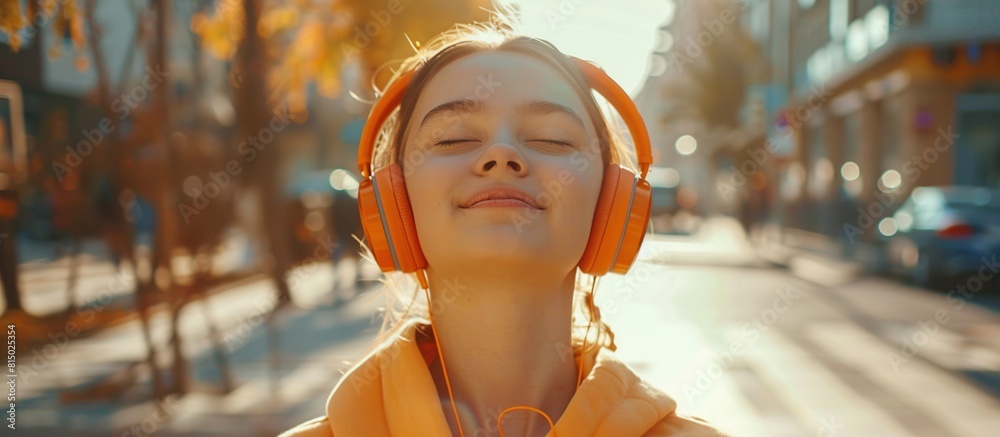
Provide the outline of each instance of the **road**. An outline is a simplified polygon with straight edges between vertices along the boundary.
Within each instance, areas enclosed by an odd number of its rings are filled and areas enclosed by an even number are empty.
[[[787,268],[760,257],[762,248],[749,245],[734,221],[714,220],[695,236],[649,236],[630,275],[602,277],[596,297],[603,315],[615,332],[619,355],[643,377],[678,400],[681,412],[701,417],[738,436],[994,436],[1000,428],[1000,316],[996,311],[996,296],[979,295],[950,301],[941,293],[922,290],[887,279],[862,276],[842,262],[792,254]],[[74,339],[48,362],[42,377],[21,386],[18,408],[18,427],[31,427],[40,435],[87,434],[120,435],[134,426],[149,435],[271,435],[322,413],[326,398],[341,373],[363,352],[379,328],[373,314],[384,302],[373,286],[345,305],[335,305],[330,289],[335,273],[329,265],[301,273],[293,289],[298,307],[280,314],[273,325],[276,342],[269,342],[268,325],[260,316],[270,305],[270,284],[255,280],[216,294],[202,304],[195,303],[182,317],[183,334],[197,384],[192,393],[164,404],[147,402],[148,373],[138,366],[128,373],[120,370],[143,358],[138,326],[129,322],[88,338]],[[111,375],[137,380],[137,385],[116,400],[72,402],[60,401],[59,395]],[[218,393],[220,374],[208,340],[205,313],[210,314],[224,334],[226,355],[237,384],[229,394]],[[154,323],[154,338],[165,345],[165,319]],[[279,353],[269,355],[269,345],[278,343]]]
[[[683,252],[664,250],[658,253],[656,243],[645,249],[649,260],[661,260],[661,268],[650,267],[649,287],[629,287],[624,279],[608,290],[642,289],[628,296],[617,313],[608,315],[610,325],[618,329],[620,351],[655,384],[665,388],[679,401],[682,410],[707,419],[741,436],[993,436],[1000,430],[1000,371],[1000,316],[977,305],[988,296],[975,296],[963,302],[949,302],[943,294],[917,289],[886,279],[830,274],[839,271],[852,271],[832,261],[827,265],[807,255],[790,263],[792,269],[780,269],[758,262],[721,266],[723,253],[713,258],[711,249],[703,247],[705,255],[693,260]],[[717,236],[705,245],[730,249],[738,243],[721,244],[727,239]]]

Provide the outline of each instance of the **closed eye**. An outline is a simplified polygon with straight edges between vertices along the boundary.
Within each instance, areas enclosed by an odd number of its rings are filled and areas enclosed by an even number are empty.
[[[576,145],[574,141],[570,140],[546,139],[529,139],[528,142],[541,142],[560,145],[570,147],[575,147]]]
[[[479,141],[475,139],[464,139],[460,138],[458,139],[439,139],[435,140],[434,145],[441,146],[446,146],[450,145],[459,144]]]
[[[434,141],[434,145],[439,146],[446,146],[473,142],[477,142],[480,140],[467,138],[460,138],[456,139],[438,139]],[[539,142],[571,147],[575,147],[576,143],[571,140],[547,139],[530,139],[525,142]]]

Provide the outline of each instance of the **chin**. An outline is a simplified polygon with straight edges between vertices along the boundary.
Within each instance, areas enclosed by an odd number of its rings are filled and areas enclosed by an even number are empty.
[[[480,258],[500,258],[511,257],[524,258],[526,254],[539,254],[551,249],[555,243],[537,232],[531,232],[524,230],[520,232],[512,226],[501,226],[480,226],[473,229],[456,229],[445,238],[438,238],[433,240],[445,244],[435,244],[439,250],[451,253],[461,253],[465,256]]]
[[[471,233],[456,243],[465,245],[470,252],[480,252],[494,254],[508,253],[522,256],[526,253],[535,253],[551,246],[552,242],[536,233],[525,230],[519,231],[514,227],[478,231]]]

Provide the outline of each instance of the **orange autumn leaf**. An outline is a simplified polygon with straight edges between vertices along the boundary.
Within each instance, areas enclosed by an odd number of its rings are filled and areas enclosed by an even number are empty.
[[[41,11],[45,16],[49,17],[54,16],[56,12],[59,5],[59,0],[31,0],[36,6],[36,12]]]
[[[416,41],[425,41],[457,24],[488,20],[491,16],[487,10],[493,9],[491,0],[457,0],[443,7],[443,2],[423,5],[407,2],[396,3],[391,13],[389,0],[259,0],[262,9],[255,25],[269,63],[265,70],[254,73],[265,75],[269,100],[273,104],[286,104],[297,117],[305,118],[311,90],[326,98],[336,97],[343,90],[342,73],[345,65],[355,63],[362,69],[362,84],[370,83],[369,76],[378,66],[412,55],[413,50],[404,34]],[[190,23],[191,30],[198,35],[205,50],[222,59],[233,59],[242,42],[245,20],[243,0],[228,0],[218,3],[211,13],[194,15]],[[356,36],[359,28],[362,36]],[[241,81],[234,81],[236,87]]]
[[[267,38],[281,32],[287,31],[296,27],[300,22],[300,14],[299,9],[291,5],[275,8],[267,12],[263,15],[258,23],[258,30],[263,37]]]
[[[27,0],[27,9],[26,13],[27,21],[26,25],[33,23],[37,23],[46,21],[55,14],[57,4],[57,0]],[[39,19],[40,12],[46,18],[42,19]]]
[[[245,19],[242,0],[230,0],[218,3],[212,16],[201,13],[195,14],[190,23],[190,29],[201,38],[202,44],[207,51],[218,58],[225,60],[232,59],[243,36]]]
[[[8,36],[11,49],[15,52],[19,51],[21,40],[19,33],[22,28],[26,26],[27,22],[21,14],[19,0],[0,0],[0,32],[4,33]]]
[[[75,10],[72,17],[69,18],[70,30],[70,35],[74,48],[81,51],[85,46],[85,39],[83,17],[79,10]]]

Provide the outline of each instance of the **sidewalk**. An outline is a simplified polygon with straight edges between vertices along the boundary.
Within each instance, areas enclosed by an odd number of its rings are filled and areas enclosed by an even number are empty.
[[[356,359],[370,343],[379,327],[372,322],[380,302],[370,294],[362,294],[347,304],[338,304],[331,288],[336,272],[330,264],[315,265],[292,289],[295,306],[281,309],[271,324],[264,317],[274,307],[274,289],[268,278],[259,278],[219,292],[186,306],[177,320],[192,384],[188,393],[179,398],[172,396],[161,403],[151,401],[152,377],[145,363],[145,347],[138,320],[134,319],[85,338],[76,338],[60,346],[54,356],[44,361],[38,375],[18,384],[17,403],[18,427],[31,430],[32,435],[61,435],[84,432],[96,435],[119,434],[138,424],[152,424],[158,435],[220,435],[238,430],[241,435],[273,435],[321,412],[332,381],[336,381],[347,362]],[[152,317],[151,328],[161,372],[167,376],[171,363],[168,313],[159,313]],[[232,391],[224,393],[219,361],[220,351],[233,381]],[[20,351],[19,370],[23,375],[34,364],[32,351]],[[222,340],[219,350],[213,347],[207,319],[213,322]]]
[[[775,225],[757,226],[748,237],[738,219],[728,216],[711,216],[704,219],[696,232],[685,236],[656,234],[647,236],[646,241],[653,244],[645,244],[639,258],[667,264],[761,267],[776,265],[795,271],[806,271],[815,276],[829,277],[824,282],[833,281],[835,276],[850,277],[877,272],[879,263],[878,247],[858,241],[853,248],[856,258],[847,258],[843,256],[844,249],[839,241],[825,235],[792,228],[781,228]]]
[[[862,275],[876,274],[882,272],[882,261],[881,250],[874,244],[858,241],[851,246],[852,256],[844,256],[845,249],[842,242],[826,235],[794,228],[783,228],[775,224],[765,224],[752,230],[749,240],[758,256],[773,264],[785,267],[797,275],[821,284],[831,286],[841,284]]]
[[[76,282],[73,288],[72,301],[79,307],[106,298],[133,300],[135,285],[133,268],[148,269],[149,265],[144,260],[148,255],[148,247],[137,245],[138,266],[132,266],[124,262],[118,270],[111,260],[111,256],[101,239],[88,239],[81,242],[80,252],[74,257],[66,255],[59,256],[59,242],[43,242],[21,238],[18,242],[19,258],[21,262],[18,267],[22,304],[28,314],[41,318],[57,315],[67,310],[71,298],[69,294],[71,263],[76,262]],[[248,243],[237,234],[230,234],[220,248],[214,262],[214,274],[219,277],[244,276],[254,270],[251,261],[244,254]],[[186,276],[189,257],[175,257],[174,262],[175,275]],[[6,308],[0,299],[0,311]],[[65,252],[69,247],[62,247]]]
[[[723,216],[716,216],[703,219],[696,232],[690,235],[669,235],[657,234],[647,235],[637,259],[663,264],[676,265],[698,265],[762,267],[766,265],[758,255],[748,240],[742,226],[734,218]]]

